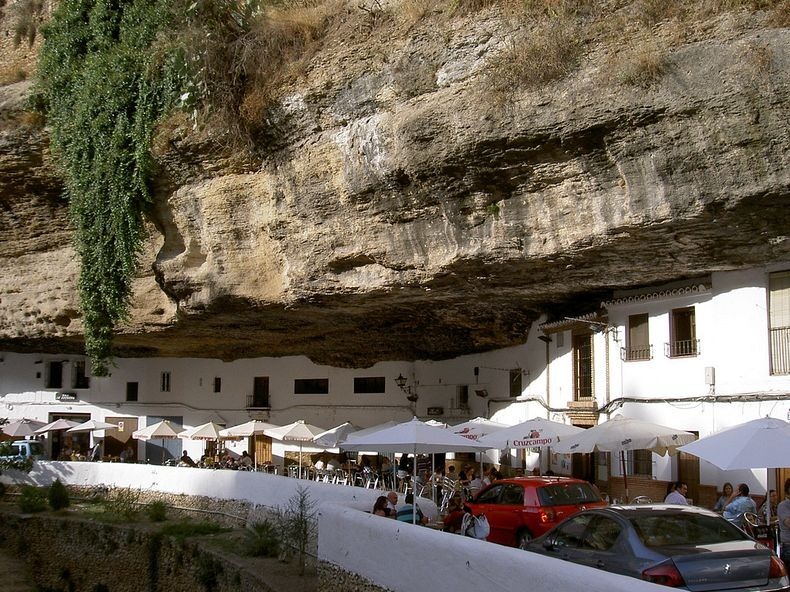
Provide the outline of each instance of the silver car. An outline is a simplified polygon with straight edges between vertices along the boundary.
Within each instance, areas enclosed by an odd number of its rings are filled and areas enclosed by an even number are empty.
[[[527,545],[526,550],[611,572],[639,578],[659,584],[694,591],[762,592],[790,590],[790,582],[783,562],[769,549],[717,514],[702,508],[660,504],[631,506],[610,506],[606,508],[586,510],[569,518]]]

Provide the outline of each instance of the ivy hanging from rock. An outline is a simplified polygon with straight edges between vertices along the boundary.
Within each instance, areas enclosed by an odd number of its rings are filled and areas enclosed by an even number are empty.
[[[230,82],[233,92],[218,93],[215,87],[228,86],[229,80],[214,81],[207,75],[224,67],[215,63],[217,50],[245,36],[264,3],[259,0],[61,0],[49,23],[43,30],[44,40],[33,105],[46,116],[51,132],[52,150],[63,170],[80,260],[79,292],[84,325],[86,353],[92,358],[94,376],[107,375],[111,361],[113,333],[117,325],[128,317],[138,256],[145,238],[144,217],[151,200],[150,182],[155,168],[150,148],[156,124],[174,107],[187,108],[195,118],[202,103],[236,103],[238,84]]]

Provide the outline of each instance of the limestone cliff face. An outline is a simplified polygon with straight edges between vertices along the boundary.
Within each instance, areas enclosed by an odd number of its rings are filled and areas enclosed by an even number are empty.
[[[493,77],[521,26],[494,9],[450,20],[431,13],[407,27],[395,17],[359,29],[336,31],[267,112],[257,158],[229,154],[217,142],[174,118],[158,152],[161,170],[148,247],[141,261],[132,319],[117,338],[119,355],[175,355],[225,358],[301,354],[325,364],[365,366],[384,359],[444,358],[519,343],[540,312],[597,303],[607,290],[790,259],[790,74],[790,29],[769,26],[763,13],[730,13],[711,20],[696,37],[670,44],[663,29],[625,31],[632,44],[652,43],[662,47],[662,68],[649,83],[638,86],[623,81],[629,44],[588,43],[580,66],[562,78],[538,87],[502,89]],[[23,102],[29,82],[0,85],[0,349],[78,349],[82,331],[75,287],[79,270],[71,247],[67,211],[47,148],[46,131],[24,123]]]

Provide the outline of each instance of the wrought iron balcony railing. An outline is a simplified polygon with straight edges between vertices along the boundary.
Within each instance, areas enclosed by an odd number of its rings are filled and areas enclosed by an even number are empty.
[[[697,339],[692,340],[682,340],[665,343],[665,355],[670,358],[685,357],[692,357],[700,355],[699,340]]]
[[[790,327],[779,327],[770,329],[771,359],[771,375],[783,375],[790,374]]]
[[[653,357],[653,345],[645,345],[647,346],[623,347],[621,349],[621,359],[624,361],[638,361],[651,360]]]

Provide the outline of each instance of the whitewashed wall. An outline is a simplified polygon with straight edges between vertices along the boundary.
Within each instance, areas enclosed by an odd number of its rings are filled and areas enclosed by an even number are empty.
[[[445,415],[437,418],[453,424],[481,415],[510,425],[537,416],[568,422],[564,412],[547,412],[546,407],[565,408],[573,398],[573,375],[570,330],[551,338],[546,365],[546,344],[540,340],[537,322],[520,346],[444,361],[386,362],[364,369],[344,369],[315,365],[303,357],[245,359],[227,363],[210,359],[119,359],[109,378],[91,378],[91,388],[78,390],[79,401],[65,404],[54,400],[57,389],[45,389],[41,360],[78,358],[65,356],[2,353],[0,365],[0,416],[12,419],[27,417],[48,422],[52,413],[87,413],[96,419],[124,415],[139,417],[143,426],[147,416],[182,416],[186,428],[211,420],[231,425],[249,420],[245,407],[255,376],[270,376],[271,423],[284,424],[300,418],[327,429],[349,420],[364,428],[388,420],[408,420],[414,413],[425,418],[429,407],[444,407]],[[784,393],[784,400],[728,403],[628,403],[616,412],[707,434],[743,421],[768,415],[784,419],[790,418],[790,376],[768,375],[767,292],[768,272],[790,268],[790,264],[712,274],[710,291],[635,304],[616,304],[609,307],[609,322],[618,328],[619,340],[610,332],[596,334],[593,341],[595,392],[598,407],[622,397],[650,400],[665,397],[698,397],[713,393],[705,381],[705,367],[716,368],[715,395]],[[669,341],[669,313],[672,308],[695,305],[700,356],[673,360],[664,357],[664,343]],[[649,312],[654,358],[646,362],[621,362],[619,348],[624,345],[628,314]],[[703,462],[701,466],[702,483],[712,484],[743,479],[759,491],[766,489],[765,477],[754,474],[725,475]],[[294,378],[329,378],[329,395],[293,395]],[[354,394],[353,379],[359,376],[385,376],[385,394]],[[654,456],[654,477],[665,480],[673,478],[675,469],[672,459]],[[509,369],[524,369],[522,394],[517,401],[509,396]],[[409,403],[393,380],[402,373],[420,396],[415,406]],[[469,410],[457,411],[457,386],[469,385]],[[139,402],[124,401],[126,381],[140,382]],[[159,392],[160,372],[171,371],[171,393]],[[183,444],[191,456],[201,455],[201,442]],[[222,378],[222,393],[212,393],[214,376]],[[610,353],[608,378],[604,359],[607,341]],[[487,398],[476,397],[474,390],[487,390]],[[528,458],[527,467],[537,464],[537,456]],[[282,455],[282,448],[275,443],[274,455]],[[231,445],[240,452],[244,444]],[[496,452],[487,457],[496,461]]]
[[[337,486],[258,473],[112,463],[64,462],[39,462],[28,476],[14,471],[0,476],[0,481],[48,485],[57,478],[69,485],[124,487],[175,494],[186,494],[233,500],[244,500],[271,508],[284,508],[300,486],[306,488],[317,503],[318,519],[318,557],[323,560],[396,592],[429,589],[439,592],[456,592],[460,590],[520,590],[528,581],[531,592],[551,592],[577,589],[582,583],[587,592],[658,592],[667,588],[489,543],[374,516],[368,513],[380,492],[361,488]],[[419,500],[427,516],[436,517],[436,507],[429,500]]]
[[[300,487],[308,491],[318,507],[326,503],[334,503],[364,511],[370,511],[381,491],[357,487],[326,484],[257,472],[218,470],[138,464],[44,461],[35,463],[33,471],[28,474],[7,470],[0,478],[2,482],[48,486],[58,478],[65,484],[84,487],[104,486],[200,496],[229,500],[244,500],[271,508],[285,508]],[[418,505],[428,517],[435,518],[438,514],[436,506],[431,500],[419,498]]]
[[[587,592],[659,592],[668,588],[547,557],[452,534],[441,532],[359,512],[339,505],[328,504],[321,508],[319,520],[319,559],[339,566],[351,572],[363,574],[373,583],[397,592],[411,592],[428,589],[438,592],[452,592],[481,590],[528,590],[532,592],[551,592],[583,589]]]

